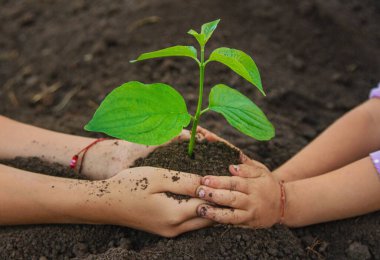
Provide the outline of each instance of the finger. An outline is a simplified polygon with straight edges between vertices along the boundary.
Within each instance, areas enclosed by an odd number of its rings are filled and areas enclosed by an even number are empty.
[[[157,205],[165,205],[162,210],[169,210],[176,209],[170,214],[176,217],[175,218],[172,224],[176,225],[193,218],[197,217],[197,208],[201,205],[205,203],[205,201],[198,198],[182,199],[178,199],[172,196],[168,196],[167,194],[163,193],[157,193],[152,195],[156,200]]]
[[[177,171],[170,170],[159,168],[153,168],[154,170],[153,174],[152,181],[154,181],[154,185],[151,190],[152,193],[172,192],[178,194],[191,196],[195,197],[195,192],[201,181],[201,177],[198,175]]]
[[[172,140],[173,141],[182,141],[189,140],[191,135],[189,130],[184,129],[180,134],[181,135],[179,135]]]
[[[206,186],[217,189],[223,189],[242,192],[247,194],[249,191],[247,179],[242,178],[238,176],[206,176],[202,178],[201,183]]]
[[[236,209],[222,208],[215,207],[207,204],[202,204],[197,208],[198,216],[220,223],[225,224],[232,224],[234,225],[243,224],[247,218],[247,212],[243,210]]]
[[[247,204],[248,199],[246,194],[236,191],[227,190],[221,189],[216,189],[205,186],[200,186],[197,190],[197,196],[201,199],[220,205],[229,207],[237,209],[244,209]]]
[[[229,168],[230,173],[235,176],[238,176],[246,178],[257,178],[262,176],[268,173],[269,171],[265,168],[262,167],[258,165],[253,165],[241,164],[239,165],[230,165]]]
[[[214,142],[219,141],[223,142],[226,141],[215,134],[205,129],[200,126],[197,126],[197,133],[203,135],[205,139],[209,141],[210,142]]]
[[[239,159],[241,163],[246,163],[250,161],[251,159],[245,154],[244,154],[241,150],[239,154]]]
[[[261,167],[268,168],[265,165],[257,161],[252,159],[245,154],[241,151],[239,157],[241,163],[244,164],[255,166],[259,166]]]
[[[213,221],[208,219],[198,217],[189,220],[179,225],[177,230],[178,234],[186,232],[203,228],[213,225],[214,223]]]

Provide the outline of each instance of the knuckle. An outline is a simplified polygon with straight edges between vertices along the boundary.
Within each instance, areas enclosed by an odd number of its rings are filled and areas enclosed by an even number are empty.
[[[237,189],[238,182],[236,176],[234,176],[230,178],[229,183],[229,190],[233,190],[233,191]]]

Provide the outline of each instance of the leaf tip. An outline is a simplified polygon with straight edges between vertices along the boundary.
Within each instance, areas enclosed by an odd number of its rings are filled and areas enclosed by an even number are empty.
[[[84,126],[84,130],[89,131],[91,131],[91,127],[89,122],[88,124],[87,124]]]
[[[186,33],[193,36],[198,34],[195,30],[191,29]]]
[[[131,60],[128,62],[132,63],[136,63],[138,60],[136,58],[135,60]]]

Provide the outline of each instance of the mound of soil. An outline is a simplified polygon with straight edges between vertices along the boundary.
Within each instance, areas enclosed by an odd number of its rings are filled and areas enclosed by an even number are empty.
[[[67,1],[16,1],[0,0],[0,114],[31,124],[68,133],[97,136],[84,132],[83,128],[104,96],[117,86],[129,80],[138,80],[146,83],[164,82],[173,86],[183,94],[191,114],[196,108],[198,78],[195,65],[189,60],[176,59],[152,60],[131,65],[127,62],[141,53],[178,44],[187,45],[195,42],[185,34],[191,28],[198,29],[202,23],[218,18],[223,19],[207,46],[206,55],[214,48],[224,46],[241,49],[253,56],[260,70],[267,97],[262,97],[252,86],[220,64],[210,63],[206,71],[205,94],[216,83],[225,83],[236,88],[249,97],[262,108],[276,127],[276,138],[269,142],[257,142],[242,135],[228,125],[220,115],[208,113],[201,120],[201,125],[213,131],[242,149],[250,156],[261,161],[273,169],[288,159],[337,118],[366,99],[370,88],[380,79],[380,5],[378,0],[330,0],[279,1],[273,0],[231,1],[117,0],[113,1],[89,0]],[[249,231],[221,226],[185,234],[175,239],[164,239],[141,232],[121,227],[107,226],[57,225],[0,227],[0,259],[90,258],[94,259],[135,258],[193,258],[194,254],[200,258],[285,258],[380,259],[380,217],[378,212],[361,217],[293,230],[280,227],[268,230]],[[42,170],[43,162],[28,159],[22,162],[32,170],[49,173],[57,166]],[[264,238],[257,242],[253,237]],[[204,255],[197,254],[204,248]],[[286,248],[295,250],[287,253]]]

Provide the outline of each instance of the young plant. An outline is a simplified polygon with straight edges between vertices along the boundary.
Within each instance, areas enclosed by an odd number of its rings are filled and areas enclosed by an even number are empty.
[[[188,34],[194,36],[200,47],[200,58],[198,59],[197,50],[192,46],[175,46],[147,53],[141,54],[136,60],[130,61],[133,63],[139,61],[156,58],[179,56],[192,58],[199,66],[199,92],[197,108],[194,115],[189,114],[183,97],[172,87],[163,83],[146,84],[135,81],[128,82],[113,90],[103,101],[95,113],[91,121],[85,126],[86,130],[106,133],[111,136],[133,142],[148,145],[160,145],[179,135],[183,128],[188,126],[192,120],[191,136],[187,153],[192,156],[194,147],[196,130],[201,115],[210,110],[221,113],[231,125],[245,134],[258,140],[270,140],[274,135],[274,128],[263,113],[252,101],[236,90],[219,83],[210,90],[208,107],[202,109],[205,69],[206,65],[213,61],[222,63],[252,84],[265,96],[257,66],[250,56],[239,50],[223,47],[215,49],[205,61],[205,46],[219,23],[220,19],[202,25],[200,34],[191,29]]]

